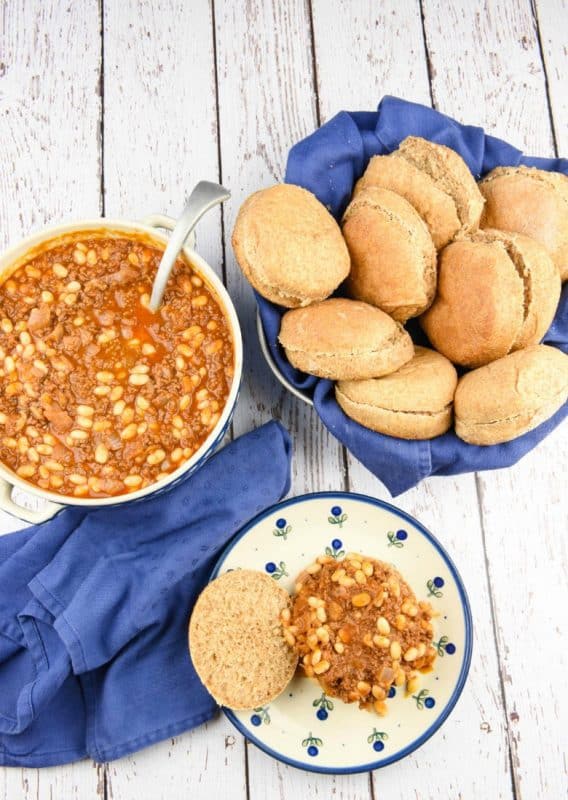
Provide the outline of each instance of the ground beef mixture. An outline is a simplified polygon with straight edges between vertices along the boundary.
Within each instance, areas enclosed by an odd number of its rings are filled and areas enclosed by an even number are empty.
[[[233,344],[228,322],[212,290],[186,260],[179,258],[172,273],[160,310],[154,315],[148,308],[152,282],[164,251],[142,238],[84,233],[70,237],[34,255],[0,285],[0,460],[24,480],[65,496],[101,498],[136,491],[168,475],[196,452],[219,420],[233,381]]]
[[[284,634],[289,644],[297,649],[305,675],[316,678],[327,695],[339,698],[346,702],[358,702],[361,708],[372,708],[382,716],[387,710],[385,700],[392,685],[405,686],[408,693],[416,692],[420,673],[430,672],[437,653],[432,645],[433,629],[431,621],[433,614],[430,603],[418,601],[408,585],[393,567],[383,562],[353,553],[338,561],[328,556],[320,557],[300,574],[297,581],[292,611],[283,614]]]

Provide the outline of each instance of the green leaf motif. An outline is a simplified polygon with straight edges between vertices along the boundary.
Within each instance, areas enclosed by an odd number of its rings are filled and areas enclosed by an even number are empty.
[[[394,531],[388,531],[387,536],[389,542],[388,547],[392,546],[398,548],[404,548],[404,543],[396,538],[396,535]]]
[[[347,520],[348,516],[345,512],[338,516],[329,516],[327,521],[331,524],[335,524],[342,528],[344,522]]]
[[[310,732],[308,737],[302,740],[302,747],[306,748],[312,745],[318,746],[318,747],[323,745],[322,739],[312,736],[312,733]]]
[[[284,529],[274,528],[273,532],[273,536],[282,538],[285,542],[287,540],[287,536],[291,533],[292,529],[292,525],[287,525]]]
[[[284,561],[280,561],[278,567],[270,576],[275,580],[279,580],[283,577],[288,577],[289,573],[286,570],[286,565]]]
[[[424,701],[430,693],[428,689],[423,689],[416,695],[412,695],[413,699],[415,699],[416,705],[419,710],[423,710],[424,706]]]
[[[438,642],[432,642],[433,647],[435,647],[437,651],[438,657],[443,657],[445,654],[445,647],[449,640],[448,636],[441,636]]]
[[[389,738],[387,732],[378,731],[374,727],[372,733],[367,737],[367,741],[370,745],[376,741],[383,741]]]
[[[439,598],[443,596],[443,592],[435,586],[432,579],[429,579],[426,584],[428,589],[428,596],[433,596]]]

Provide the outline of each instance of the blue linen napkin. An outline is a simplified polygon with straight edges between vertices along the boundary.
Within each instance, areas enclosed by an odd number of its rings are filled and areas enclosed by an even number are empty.
[[[37,767],[58,764],[89,756],[99,762],[113,759],[197,726],[213,716],[217,705],[199,681],[189,658],[187,637],[189,613],[221,550],[244,523],[287,493],[290,482],[290,438],[278,422],[271,422],[226,446],[189,478],[164,494],[137,503],[92,511],[70,507],[48,523],[0,537],[0,765]]]
[[[339,221],[347,205],[355,183],[364,171],[371,156],[393,152],[407,135],[417,135],[450,147],[459,153],[477,178],[499,165],[527,165],[568,174],[568,160],[527,157],[510,144],[484,133],[482,128],[462,124],[426,106],[387,96],[380,103],[376,112],[341,112],[314,133],[295,145],[289,152],[285,180],[311,190]],[[332,383],[298,371],[287,360],[277,338],[284,309],[256,295],[261,319],[272,356],[282,374],[296,387],[312,397],[317,412],[327,428],[372,472],[384,483],[394,497],[431,475],[449,475],[511,466],[532,449],[568,415],[568,403],[538,428],[511,442],[487,447],[469,445],[457,438],[453,430],[432,440],[407,441],[371,431],[347,417],[336,402]],[[545,342],[568,352],[568,284],[565,284],[554,322],[544,338]],[[410,322],[409,331],[417,344],[429,344],[416,322]]]

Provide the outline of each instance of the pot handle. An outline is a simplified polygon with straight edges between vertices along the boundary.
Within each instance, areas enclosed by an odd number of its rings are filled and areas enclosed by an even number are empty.
[[[171,231],[173,230],[177,222],[177,220],[166,215],[160,214],[154,214],[144,217],[141,221],[141,223],[149,227],[162,228]],[[192,230],[186,239],[185,245],[191,249],[195,248],[196,241],[195,230]]]
[[[44,508],[36,511],[25,507],[15,502],[12,498],[12,493],[14,486],[8,481],[0,476],[0,510],[4,511],[20,519],[33,524],[38,524],[46,521],[50,519],[62,509],[63,505],[48,501]]]

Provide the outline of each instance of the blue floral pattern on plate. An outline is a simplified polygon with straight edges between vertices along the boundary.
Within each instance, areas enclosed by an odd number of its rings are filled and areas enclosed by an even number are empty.
[[[271,721],[270,716],[268,711],[268,707],[262,706],[254,709],[254,714],[250,717],[251,724],[257,727],[263,724],[270,724]]]
[[[345,555],[345,551],[341,548],[343,548],[343,541],[337,538],[332,540],[331,547],[326,545],[325,551],[325,555],[333,557],[335,559],[342,559]]]
[[[395,547],[399,549],[404,547],[404,543],[408,536],[407,530],[399,529],[396,533],[393,531],[389,531],[387,534],[387,538],[389,542],[388,547]]]
[[[319,747],[323,746],[323,742],[321,738],[313,736],[311,732],[310,732],[308,737],[302,740],[302,747],[307,749],[308,756],[314,757],[319,754]]]
[[[282,518],[277,518],[273,532],[273,536],[282,538],[283,541],[286,541],[288,536],[292,531],[292,526],[287,523],[286,519]]]
[[[383,751],[385,746],[384,741],[388,739],[388,734],[382,731],[378,731],[374,726],[372,733],[367,737],[367,742],[372,745],[374,751],[379,752]]]
[[[443,592],[441,590],[445,583],[444,579],[438,576],[428,580],[426,584],[428,591],[428,597],[433,596],[437,598],[441,598],[443,596]]]
[[[274,580],[279,580],[283,577],[287,577],[290,575],[286,570],[286,564],[284,561],[280,561],[278,565],[274,562],[267,562],[265,565],[265,570]]]
[[[330,711],[332,711],[334,707],[334,703],[330,699],[326,697],[325,693],[322,693],[320,697],[315,699],[312,704],[312,705],[318,709],[316,713],[316,717],[321,721],[327,720]]]
[[[347,519],[348,517],[347,513],[344,513],[342,508],[337,505],[331,507],[330,516],[328,516],[328,522],[339,526],[339,528],[342,528],[343,524]]]
[[[438,656],[442,657],[446,654],[451,655],[455,654],[456,650],[456,645],[449,641],[448,636],[442,635],[438,641],[433,641],[432,645],[437,651]]]

